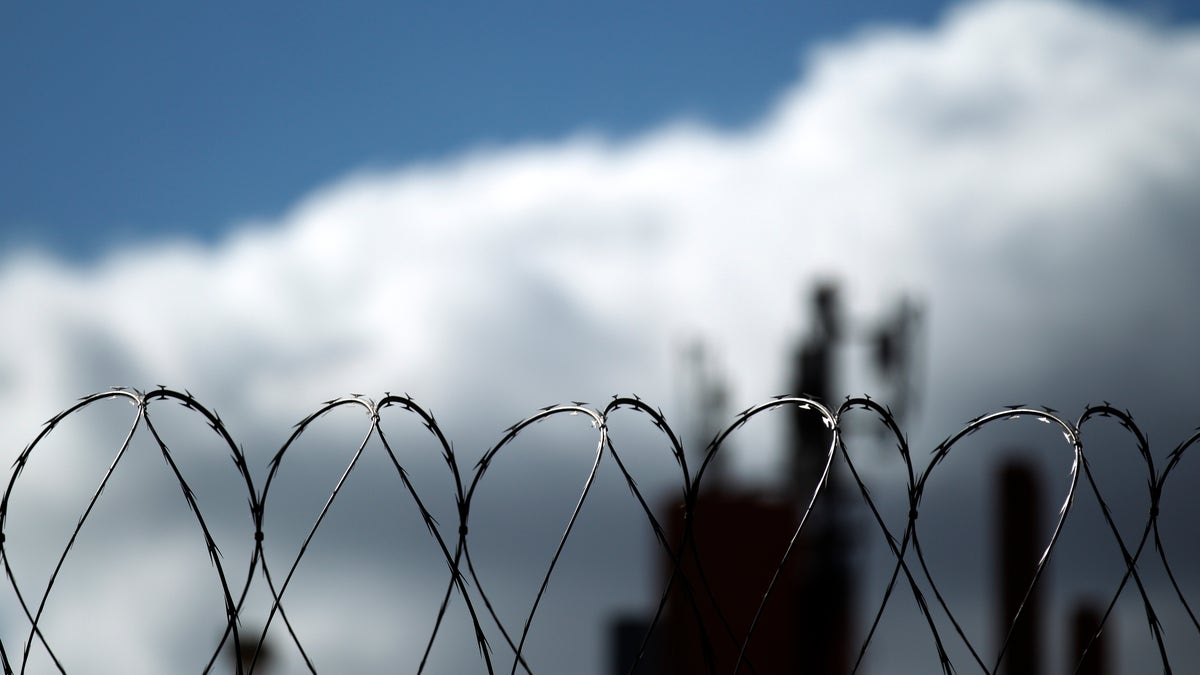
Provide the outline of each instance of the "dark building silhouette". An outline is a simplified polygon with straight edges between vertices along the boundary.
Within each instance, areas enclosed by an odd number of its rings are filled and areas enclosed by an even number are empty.
[[[661,577],[667,590],[663,614],[652,633],[650,616],[622,617],[611,625],[610,671],[614,675],[727,675],[731,673],[827,675],[851,673],[860,638],[855,632],[857,594],[854,555],[858,501],[835,459],[824,488],[784,567],[779,563],[825,471],[832,433],[819,414],[796,406],[788,411],[783,485],[772,490],[732,485],[718,460],[707,466],[692,515],[690,544],[681,556],[678,576],[669,557],[662,555]],[[995,633],[1004,650],[997,675],[1039,675],[1044,672],[1044,579],[1030,590],[1046,538],[1041,526],[1042,500],[1037,474],[1033,466],[1015,459],[1003,463],[996,475],[994,519]],[[803,395],[834,407],[838,399],[839,348],[852,338],[842,315],[836,286],[824,283],[813,289],[809,330],[792,355],[787,376],[789,394]],[[891,387],[889,404],[898,418],[912,401],[912,338],[920,314],[911,303],[900,302],[897,311],[866,334],[876,370]],[[1064,673],[1110,675],[1112,626],[1100,631],[1104,614],[1083,603],[1071,615]],[[695,435],[706,441],[723,428],[725,392],[722,382],[700,371],[697,388],[701,419]],[[668,541],[677,549],[685,534],[684,507],[674,500],[658,511]],[[703,370],[704,351],[697,346],[690,354],[698,371]],[[759,610],[769,581],[778,570],[774,588]],[[749,643],[743,640],[758,615]]]
[[[765,593],[823,473],[832,433],[818,413],[796,409],[787,419],[786,484],[776,491],[741,489],[729,485],[718,470],[704,476],[692,523],[692,544],[681,558],[680,575],[671,582],[672,562],[664,560],[663,583],[671,583],[664,615],[652,648],[636,672],[648,675],[693,675],[697,673],[732,673],[741,657],[741,672],[822,674],[849,672],[854,596],[850,551],[852,540],[842,479],[834,474],[761,610],[750,641],[742,647]],[[843,334],[836,288],[827,283],[817,287],[812,298],[810,332],[793,355],[788,375],[789,390],[826,402],[834,401],[836,351]],[[685,522],[677,516],[663,519],[670,542],[683,541]],[[626,673],[637,654],[626,647],[617,672]],[[679,505],[672,503],[663,513],[680,514]],[[723,400],[702,391],[702,400]]]
[[[670,675],[708,673],[710,666],[718,673],[732,673],[742,650],[743,639],[799,520],[791,501],[746,491],[732,491],[721,488],[704,494],[696,504],[693,535],[694,547],[685,552],[681,562],[682,577],[677,578],[669,593],[662,636],[664,661],[661,672]],[[804,555],[796,551],[776,583],[747,646],[742,667],[745,672],[798,673],[804,657],[797,635],[801,612],[795,602]],[[674,518],[667,529],[671,541],[682,541],[684,521]],[[664,568],[666,580],[672,568],[668,561]]]
[[[821,675],[850,672],[857,640],[854,634],[857,571],[853,565],[854,501],[839,471],[831,471],[828,482],[767,599],[743,653],[743,642],[770,582],[825,470],[832,433],[818,412],[794,407],[786,415],[784,484],[775,490],[751,489],[729,485],[716,461],[705,472],[693,514],[691,544],[680,559],[680,575],[672,579],[673,563],[663,555],[663,584],[670,584],[663,615],[638,662],[650,621],[624,618],[613,625],[611,671],[615,674],[668,675],[732,673],[741,657],[740,673]],[[809,329],[789,361],[786,382],[790,394],[804,395],[835,407],[839,397],[837,365],[840,349],[851,338],[843,319],[836,285],[826,283],[816,286],[811,297]],[[894,408],[900,410],[908,398],[911,331],[917,317],[915,307],[904,301],[896,314],[869,334],[875,368],[895,385]],[[699,436],[706,441],[717,429],[710,417],[720,417],[724,391],[702,377],[699,395],[703,417]],[[678,547],[686,530],[681,505],[672,501],[659,511],[669,542]]]

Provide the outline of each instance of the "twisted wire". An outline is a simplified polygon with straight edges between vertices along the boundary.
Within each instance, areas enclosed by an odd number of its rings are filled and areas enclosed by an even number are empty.
[[[1170,560],[1159,524],[1163,494],[1190,449],[1200,441],[1200,430],[1173,448],[1158,472],[1147,438],[1129,413],[1109,404],[1089,405],[1073,423],[1051,409],[1017,405],[976,417],[933,448],[928,466],[917,473],[908,440],[890,409],[868,397],[849,398],[834,410],[807,396],[780,396],[743,410],[707,443],[699,466],[692,472],[681,440],[662,413],[636,396],[617,396],[600,409],[579,402],[545,407],[509,427],[466,474],[452,445],[433,415],[409,396],[387,394],[377,402],[358,394],[331,399],[300,420],[270,460],[259,491],[244,453],[219,416],[189,393],[160,387],[151,390],[115,389],[86,396],[51,418],[18,455],[0,503],[0,557],[18,612],[27,624],[15,661],[0,640],[0,665],[5,673],[28,672],[31,650],[41,649],[58,672],[69,672],[55,647],[70,636],[48,635],[44,619],[48,601],[79,536],[138,433],[148,433],[173,478],[207,550],[225,611],[224,629],[202,671],[209,673],[228,644],[238,653],[250,646],[250,664],[235,663],[238,675],[255,672],[270,627],[278,620],[308,672],[319,672],[285,606],[285,596],[326,518],[374,438],[446,565],[445,585],[415,672],[426,672],[434,644],[444,638],[444,621],[451,603],[463,603],[483,668],[491,675],[497,671],[497,648],[502,648],[508,674],[536,672],[526,652],[542,604],[605,461],[614,464],[670,568],[629,675],[643,667],[653,637],[662,632],[669,597],[678,592],[697,630],[701,660],[716,675],[718,642],[736,648],[731,673],[766,673],[749,651],[766,605],[795,556],[796,548],[815,510],[822,509],[832,470],[843,470],[894,562],[862,641],[854,651],[851,672],[859,672],[895,595],[908,587],[944,674],[958,671],[946,644],[952,639],[964,649],[972,666],[990,675],[997,673],[1013,639],[1013,630],[1042,579],[1080,492],[1093,496],[1125,568],[1078,663],[1079,668],[1125,593],[1136,594],[1165,674],[1174,670],[1155,595],[1144,580],[1143,555],[1151,545],[1173,595],[1200,636],[1200,622]],[[921,538],[921,506],[942,465],[963,440],[984,428],[1015,420],[1033,420],[1059,429],[1071,459],[1069,481],[1050,536],[1036,563],[1028,588],[997,649],[986,655],[951,608],[928,562]],[[739,630],[720,601],[695,537],[703,522],[698,506],[706,476],[732,436],[757,417],[785,408],[816,416],[830,432],[817,481],[801,498],[798,521],[765,585],[747,625]],[[588,472],[527,608],[517,624],[504,622],[479,575],[471,547],[470,525],[477,489],[512,445],[533,424],[565,415],[586,421],[594,431]],[[32,592],[20,582],[10,563],[10,545],[5,538],[12,496],[32,456],[64,421],[103,400],[126,400],[136,409],[125,434],[62,546],[43,590]],[[365,413],[366,427],[291,561],[267,561],[264,522],[272,487],[296,442],[323,416],[345,406]],[[225,561],[198,500],[166,437],[154,423],[150,409],[157,402],[173,402],[201,418],[227,451],[244,490],[254,542],[247,561]],[[1111,507],[1095,477],[1083,433],[1101,418],[1114,419],[1128,434],[1137,456],[1145,466],[1150,507],[1140,533],[1128,539],[1116,525]],[[902,466],[907,510],[902,529],[893,529],[850,454],[843,425],[856,410],[872,414],[893,442]],[[647,497],[627,459],[635,452],[650,452],[642,443],[626,444],[612,434],[609,421],[620,414],[645,417],[663,438],[677,471],[682,532],[675,540]],[[415,484],[407,468],[406,446],[396,446],[379,424],[392,409],[416,418],[432,438],[452,481],[457,523],[439,524],[427,506],[424,485]],[[270,597],[266,621],[256,637],[244,634],[238,626],[255,583],[264,583]],[[229,564],[244,564],[248,574],[241,588],[234,587],[227,572]],[[701,618],[705,608],[714,611],[715,626]]]

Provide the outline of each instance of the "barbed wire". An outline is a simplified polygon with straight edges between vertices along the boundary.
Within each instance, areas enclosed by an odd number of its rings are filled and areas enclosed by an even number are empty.
[[[526,657],[526,641],[602,464],[608,457],[620,472],[670,567],[664,587],[629,673],[644,668],[652,640],[662,632],[670,598],[679,593],[698,634],[700,656],[709,673],[716,674],[718,643],[736,648],[731,672],[767,673],[767,664],[755,664],[749,649],[767,603],[785,573],[828,486],[835,463],[843,465],[895,562],[879,605],[853,660],[852,672],[859,672],[895,592],[907,586],[930,636],[942,672],[957,672],[946,641],[956,639],[982,673],[998,673],[1013,631],[1051,559],[1080,489],[1092,492],[1126,568],[1087,647],[1098,639],[1123,593],[1133,592],[1139,599],[1165,674],[1173,671],[1161,621],[1139,567],[1148,544],[1152,544],[1177,600],[1200,635],[1200,624],[1169,560],[1159,525],[1160,499],[1170,478],[1200,436],[1199,430],[1170,451],[1164,469],[1156,472],[1148,441],[1129,413],[1106,403],[1087,407],[1074,423],[1052,409],[1018,405],[977,417],[933,448],[930,464],[918,474],[908,442],[890,409],[868,397],[848,398],[835,410],[807,396],[780,396],[742,411],[708,443],[698,468],[690,470],[682,442],[661,411],[638,398],[618,396],[599,409],[580,402],[545,407],[508,428],[498,442],[482,455],[469,475],[463,473],[458,456],[433,415],[407,395],[386,394],[379,402],[358,394],[329,400],[301,420],[271,459],[259,491],[243,451],[218,416],[188,392],[159,387],[149,391],[119,388],[86,396],[50,419],[17,457],[0,505],[0,559],[27,627],[17,652],[0,641],[0,663],[5,673],[28,672],[32,650],[42,650],[58,672],[68,672],[53,645],[68,637],[46,635],[44,614],[64,563],[137,433],[148,433],[168,466],[207,549],[225,609],[224,629],[202,671],[211,673],[224,649],[251,654],[248,665],[235,658],[238,675],[256,672],[269,629],[279,620],[308,672],[318,672],[286,610],[284,599],[314,538],[373,438],[380,444],[447,567],[445,587],[416,672],[424,673],[451,602],[462,601],[471,622],[481,662],[487,673],[534,673]],[[1049,540],[1040,555],[1021,604],[995,654],[987,659],[950,607],[929,566],[920,535],[920,508],[939,467],[963,439],[993,424],[1025,418],[1058,428],[1071,458],[1069,484]],[[720,602],[697,542],[697,528],[704,525],[700,504],[705,477],[731,435],[755,418],[786,407],[817,418],[829,431],[823,463],[811,492],[801,496],[798,521],[744,631],[737,629]],[[519,623],[502,621],[472,559],[470,522],[476,490],[513,442],[531,425],[560,416],[581,417],[596,431],[590,470],[529,606]],[[23,590],[11,565],[7,538],[12,493],[34,452],[65,420],[102,400],[125,399],[137,409],[134,418],[68,537],[40,595]],[[273,485],[293,446],[322,417],[338,408],[359,408],[368,418],[368,428],[290,561],[267,561],[263,523]],[[231,582],[209,525],[190,484],[149,413],[156,402],[174,402],[201,418],[226,450],[243,487],[254,536],[244,585]],[[1083,430],[1096,418],[1113,418],[1128,432],[1147,471],[1149,510],[1137,540],[1123,538],[1093,473],[1083,440]],[[620,413],[645,416],[665,440],[679,474],[681,535],[676,538],[655,512],[610,433],[609,421]],[[894,531],[851,456],[843,429],[846,415],[857,410],[873,413],[893,440],[904,469],[908,511],[901,531]],[[436,521],[380,424],[391,408],[416,417],[435,442],[452,482],[458,522],[445,529]],[[257,578],[270,594],[266,623],[254,634],[247,634],[239,623]],[[711,608],[717,623],[712,626],[701,616]]]

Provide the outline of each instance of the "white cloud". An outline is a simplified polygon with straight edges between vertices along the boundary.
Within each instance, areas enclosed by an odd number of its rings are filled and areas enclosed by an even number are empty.
[[[801,289],[814,278],[833,274],[846,282],[852,314],[869,317],[904,292],[924,299],[931,315],[925,418],[913,427],[918,439],[939,438],[967,417],[1018,398],[1071,410],[1091,400],[1119,399],[1165,430],[1156,437],[1170,443],[1195,421],[1193,411],[1159,407],[1193,387],[1200,372],[1189,356],[1200,329],[1188,306],[1200,283],[1196,219],[1200,211],[1200,36],[1083,5],[1040,2],[995,2],[960,7],[933,30],[872,29],[818,51],[761,122],[736,132],[679,122],[623,142],[591,134],[469,153],[431,164],[353,175],[306,198],[278,222],[252,223],[211,248],[183,243],[118,251],[87,270],[46,259],[9,258],[0,272],[0,312],[10,319],[0,339],[0,407],[6,445],[14,455],[43,419],[79,395],[114,384],[185,386],[215,407],[247,438],[258,461],[315,402],[347,392],[407,391],[436,410],[470,465],[495,432],[542,404],[634,392],[672,409],[677,345],[696,334],[715,344],[734,384],[734,404],[756,402],[785,388],[782,360],[800,327]]]

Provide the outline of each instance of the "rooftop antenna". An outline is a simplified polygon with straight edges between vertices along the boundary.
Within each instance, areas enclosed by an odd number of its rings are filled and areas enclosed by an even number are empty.
[[[687,406],[692,417],[690,427],[693,435],[692,446],[701,456],[708,450],[708,445],[721,430],[728,401],[728,389],[724,378],[713,365],[709,351],[702,340],[696,339],[684,351],[690,389]],[[724,456],[729,450],[723,449],[706,470],[711,474],[704,483],[722,488],[727,480]]]

